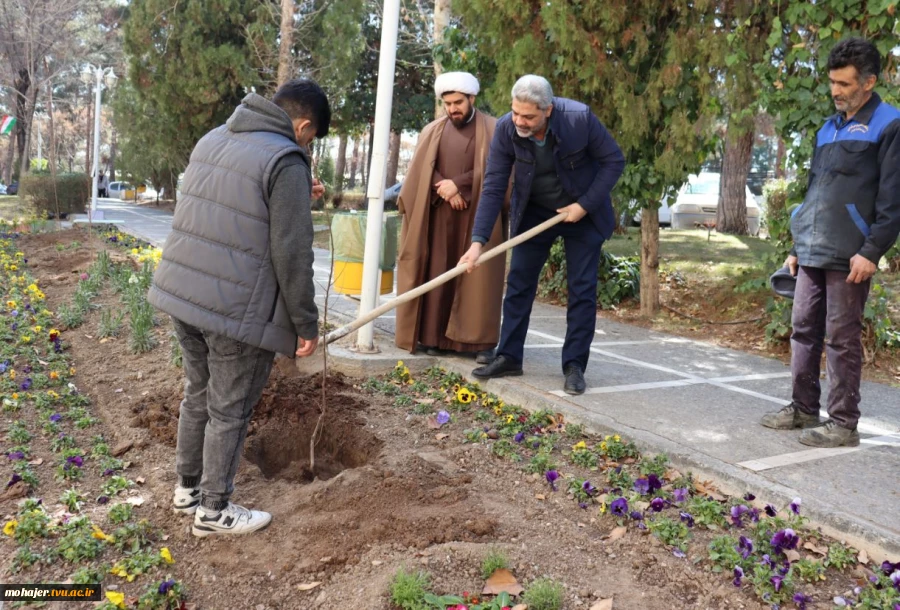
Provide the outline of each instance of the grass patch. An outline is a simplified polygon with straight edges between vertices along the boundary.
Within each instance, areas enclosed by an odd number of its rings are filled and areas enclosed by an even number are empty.
[[[707,232],[703,230],[683,230],[661,229],[660,234],[660,260],[670,269],[685,274],[723,278],[736,277],[752,269],[766,255],[775,252],[775,245],[770,241],[756,237],[727,235],[714,232],[707,242]],[[640,256],[640,228],[629,228],[625,235],[615,235],[604,244],[604,249],[618,256]]]
[[[424,572],[407,572],[404,568],[400,568],[395,574],[390,586],[391,601],[404,610],[418,610],[424,607],[424,601],[427,589],[430,585],[430,576]]]
[[[19,219],[31,218],[34,214],[34,208],[17,195],[0,195],[0,219],[8,221],[13,221]]]
[[[496,570],[508,568],[509,562],[507,555],[501,550],[492,547],[482,562],[481,570],[483,579],[488,579]]]

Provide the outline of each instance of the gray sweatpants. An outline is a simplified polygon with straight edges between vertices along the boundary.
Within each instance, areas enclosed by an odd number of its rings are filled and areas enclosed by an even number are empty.
[[[826,365],[830,388],[827,409],[830,418],[843,428],[855,429],[860,416],[859,403],[863,353],[861,339],[863,324],[862,318],[871,280],[858,284],[846,283],[849,272],[801,266],[798,271],[792,315],[791,358],[791,369],[793,381],[793,400],[804,413],[818,414],[820,407],[820,367],[823,348],[826,352]]]
[[[220,510],[226,506],[233,491],[233,485],[250,418],[254,407],[261,397],[273,365],[275,353],[213,333],[203,331],[172,317],[175,331],[181,345],[185,384],[184,397],[180,406],[176,454],[176,471],[183,487],[201,487],[201,506],[211,510]]]

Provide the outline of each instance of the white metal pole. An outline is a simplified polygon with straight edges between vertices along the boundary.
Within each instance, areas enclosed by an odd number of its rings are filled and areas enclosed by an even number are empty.
[[[96,68],[96,75],[95,115],[94,128],[94,147],[93,170],[92,192],[91,215],[91,219],[101,218],[97,213],[98,196],[99,164],[100,136],[100,119],[101,97],[102,78],[103,72],[101,68]]]
[[[367,191],[368,204],[367,223],[359,317],[363,316],[375,308],[378,300],[380,277],[380,266],[384,201],[385,174],[388,152],[393,89],[399,21],[400,0],[385,0],[382,18],[382,30],[379,63],[372,158]],[[376,352],[374,341],[374,327],[372,322],[360,328],[357,337],[357,349],[362,352]]]

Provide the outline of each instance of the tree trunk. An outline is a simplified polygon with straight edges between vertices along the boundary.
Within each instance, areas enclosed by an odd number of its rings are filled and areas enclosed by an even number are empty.
[[[16,135],[14,133],[9,135],[7,153],[7,160],[5,168],[4,183],[9,184],[12,180],[13,171],[12,170],[15,159],[15,149]],[[14,127],[14,131],[19,128]]]
[[[367,154],[363,156],[366,160],[364,171],[364,190],[367,191],[368,187],[368,181],[370,177],[374,144],[374,123],[369,126],[369,136]]]
[[[719,198],[717,209],[716,230],[720,233],[748,235],[746,184],[751,162],[751,157],[754,134],[752,122],[741,124],[730,124],[725,140],[725,146],[720,183]]]
[[[344,173],[346,165],[347,134],[339,134],[339,144],[337,156],[335,163],[334,187],[335,197],[339,196],[343,191]]]
[[[356,136],[353,139],[353,147],[351,155],[350,172],[348,183],[348,187],[351,191],[356,187],[356,177],[359,160],[359,145],[360,137]]]
[[[280,40],[277,83],[279,87],[289,80],[290,80],[293,72],[293,65],[292,54],[295,5],[294,0],[281,0],[281,7]]]
[[[451,0],[435,0],[434,5],[433,32],[433,47],[443,43],[444,41],[444,32],[450,23],[451,11]],[[443,113],[443,109],[441,101],[437,99],[435,109],[435,119],[440,118]],[[439,62],[435,59],[434,64],[434,68],[435,78],[443,72],[443,68]]]
[[[20,168],[19,173],[20,179],[30,171],[31,143],[33,120],[36,107],[38,88],[32,86],[31,93],[31,99],[26,101],[24,112],[23,129],[23,137],[24,145],[20,151]]]
[[[396,184],[399,162],[399,157],[401,141],[401,135],[399,132],[391,131],[390,136],[389,154],[386,171],[385,189]]]
[[[110,151],[108,173],[109,181],[112,182],[116,180],[116,176],[115,174],[116,170],[117,144],[117,131],[113,125],[110,147]],[[162,185],[154,185],[158,192]]]
[[[656,206],[642,210],[641,223],[641,259],[640,282],[640,305],[641,315],[645,317],[653,317],[659,312],[660,306],[658,269],[659,265],[659,212]]]
[[[785,176],[785,162],[786,152],[784,139],[778,135],[777,142],[777,146],[775,168],[775,175],[776,179],[783,179]]]
[[[28,96],[32,84],[31,79],[31,74],[28,70],[22,69],[17,72],[14,80],[16,129],[15,133],[16,145],[20,169],[20,179],[21,177],[22,158],[29,156],[26,150],[28,130],[28,120],[27,116]]]

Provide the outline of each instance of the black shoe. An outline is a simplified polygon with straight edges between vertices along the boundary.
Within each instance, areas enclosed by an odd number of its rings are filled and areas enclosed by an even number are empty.
[[[580,366],[576,364],[571,364],[564,368],[565,379],[564,390],[568,395],[580,395],[584,393],[586,388],[586,385],[583,373]]]
[[[494,360],[495,356],[495,352],[493,348],[492,349],[484,350],[477,352],[475,359],[475,363],[484,365],[489,364]]]
[[[473,376],[480,379],[486,379],[510,376],[520,376],[524,374],[521,365],[514,365],[507,357],[500,355],[495,358],[489,364],[477,368],[472,371]]]

